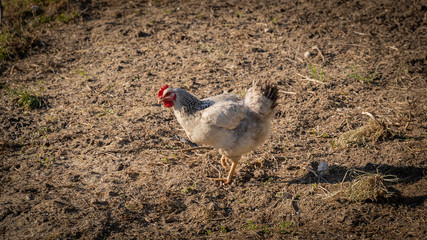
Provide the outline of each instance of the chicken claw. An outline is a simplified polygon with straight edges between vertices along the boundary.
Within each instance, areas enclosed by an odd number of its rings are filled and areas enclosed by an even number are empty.
[[[219,181],[223,182],[224,185],[229,184],[231,182],[232,178],[233,175],[238,162],[239,161],[233,161],[229,174],[227,178],[208,178],[211,180],[215,181]],[[223,160],[222,159],[224,158],[221,158],[221,164]]]

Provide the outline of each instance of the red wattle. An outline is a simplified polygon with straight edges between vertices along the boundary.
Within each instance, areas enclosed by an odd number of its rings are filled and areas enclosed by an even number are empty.
[[[163,102],[165,106],[169,108],[172,107],[173,107],[174,104],[173,101],[165,101]]]

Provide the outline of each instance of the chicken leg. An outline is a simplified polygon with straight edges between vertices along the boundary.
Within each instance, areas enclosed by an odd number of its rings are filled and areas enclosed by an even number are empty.
[[[236,167],[238,163],[238,160],[232,162],[231,168],[229,172],[229,174],[227,178],[208,178],[211,180],[215,181],[219,181],[223,182],[224,186],[225,184],[229,184],[231,182],[232,178],[233,175]],[[222,159],[224,158],[221,158],[221,164],[223,160]]]
[[[227,164],[229,163],[226,161],[226,157],[224,155],[222,156],[220,162],[221,160],[221,164],[227,171],[228,167]]]

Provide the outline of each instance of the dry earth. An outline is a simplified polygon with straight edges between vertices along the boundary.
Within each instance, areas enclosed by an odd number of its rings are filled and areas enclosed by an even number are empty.
[[[0,79],[1,164],[0,169],[0,239],[263,239],[426,239],[426,151],[427,109],[426,105],[427,5],[426,1],[297,1],[122,1],[90,0],[78,2],[70,1],[68,6],[79,11],[78,17],[69,23],[51,22],[39,30],[39,37],[27,54],[18,59],[1,62]],[[227,174],[219,163],[220,155],[214,150],[179,151],[191,147],[172,112],[157,103],[156,94],[162,83],[184,88],[201,98],[230,90],[242,97],[252,80],[271,80],[279,85],[281,96],[270,140],[257,150],[244,156],[231,185],[223,186],[206,178]],[[393,197],[376,201],[353,202],[345,199],[329,199],[330,195],[349,186],[353,169],[399,177],[399,182],[386,183]],[[368,112],[384,122],[393,135],[381,141],[358,146],[340,147],[335,142],[344,132],[365,125],[370,118],[361,112]],[[42,100],[42,108],[30,110],[18,105],[19,97],[10,93],[10,89],[28,89]],[[324,160],[329,164],[330,173],[322,177],[318,176],[317,165]]]

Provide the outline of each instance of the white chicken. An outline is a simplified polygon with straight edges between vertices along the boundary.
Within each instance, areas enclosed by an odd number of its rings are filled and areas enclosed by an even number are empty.
[[[189,138],[196,143],[210,145],[217,149],[222,156],[221,161],[222,166],[227,170],[226,159],[231,160],[232,164],[227,178],[211,178],[211,180],[222,181],[225,185],[230,183],[236,167],[242,155],[255,149],[264,143],[270,133],[271,120],[274,115],[274,109],[277,105],[278,93],[277,87],[269,83],[253,82],[253,86],[249,88],[244,99],[241,99],[235,95],[226,93],[200,100],[183,89],[177,88],[172,88],[167,85],[163,86],[158,93],[158,98],[167,108],[172,108],[177,119]]]

